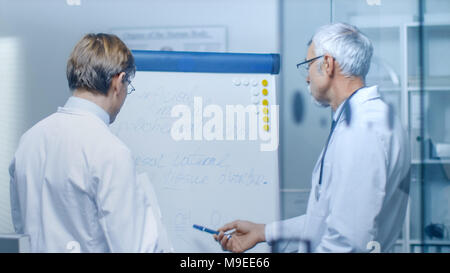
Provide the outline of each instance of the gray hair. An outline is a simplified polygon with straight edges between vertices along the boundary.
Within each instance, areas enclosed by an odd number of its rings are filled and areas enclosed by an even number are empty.
[[[325,25],[319,28],[309,43],[314,42],[316,57],[327,53],[334,57],[341,69],[343,75],[348,77],[355,76],[365,79],[370,67],[371,59],[373,52],[373,47],[371,42],[357,27],[343,23],[336,23]],[[323,63],[323,59],[320,59],[318,68]]]

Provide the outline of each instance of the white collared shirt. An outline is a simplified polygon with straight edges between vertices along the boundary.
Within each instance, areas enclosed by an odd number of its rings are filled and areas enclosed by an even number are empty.
[[[109,126],[110,122],[110,117],[108,113],[102,108],[96,104],[88,100],[79,97],[71,96],[69,98],[64,106],[64,108],[75,109],[81,110],[95,115],[99,118],[108,126]]]
[[[15,232],[30,235],[32,252],[151,252],[156,251],[158,235],[155,219],[148,200],[137,183],[134,164],[130,151],[109,129],[109,117],[105,111],[94,103],[83,99],[71,97],[64,107],[60,107],[57,112],[39,122],[23,135],[10,166],[11,184],[11,207]]]
[[[383,252],[389,251],[397,240],[403,226],[408,201],[410,160],[409,145],[407,135],[396,115],[389,112],[389,108],[381,99],[377,86],[362,88],[349,100],[350,115],[346,113],[342,103],[334,114],[332,119],[336,120],[340,112],[344,110],[330,139],[324,161],[322,185],[318,185],[320,169],[321,153],[312,173],[312,185],[306,214],[297,217],[266,225],[265,233],[267,242],[272,243],[281,239],[310,239],[312,252],[368,252],[372,243],[378,244]],[[299,246],[298,251],[305,251]],[[320,189],[320,195],[315,191]]]

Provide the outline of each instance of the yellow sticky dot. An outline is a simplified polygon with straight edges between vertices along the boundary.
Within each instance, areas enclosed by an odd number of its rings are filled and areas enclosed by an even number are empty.
[[[269,110],[267,107],[264,107],[263,109],[263,113],[266,114],[268,114]]]
[[[265,124],[267,125],[263,125],[265,126],[263,127],[265,131],[269,131],[269,125]]]
[[[269,121],[269,117],[268,116],[264,116],[263,119],[264,122],[268,123]]]
[[[263,105],[267,106],[268,104],[268,100],[266,99],[265,98],[262,102]]]
[[[263,89],[262,92],[263,95],[267,96],[268,94],[268,90],[267,89]]]
[[[264,79],[263,81],[262,79],[262,84],[263,86],[267,86],[268,85],[268,81]]]

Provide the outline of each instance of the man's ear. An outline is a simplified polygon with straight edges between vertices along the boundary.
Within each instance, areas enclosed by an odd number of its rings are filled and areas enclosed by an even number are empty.
[[[324,57],[323,68],[326,73],[329,77],[332,77],[334,75],[336,67],[334,58],[330,55],[329,54],[325,54]]]
[[[125,80],[126,73],[125,72],[121,72],[118,74],[118,78],[120,82],[120,83],[124,84]]]
[[[115,96],[119,95],[124,81],[125,75],[126,75],[125,72],[121,72],[113,77],[111,82],[111,86],[110,88],[111,90]]]

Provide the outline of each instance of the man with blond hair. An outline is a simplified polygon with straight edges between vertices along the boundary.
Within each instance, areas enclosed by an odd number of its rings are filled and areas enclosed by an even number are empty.
[[[25,133],[22,137],[9,169],[11,178],[10,188],[13,223],[17,233],[30,235],[31,252],[152,252],[156,250],[158,237],[155,220],[148,201],[137,184],[134,163],[129,149],[111,132],[108,125],[114,121],[122,106],[127,95],[133,91],[131,81],[135,72],[134,58],[131,52],[121,40],[113,34],[86,34],[74,47],[67,64],[67,74],[68,84],[73,94],[63,107],[59,107],[57,112],[40,121]]]

